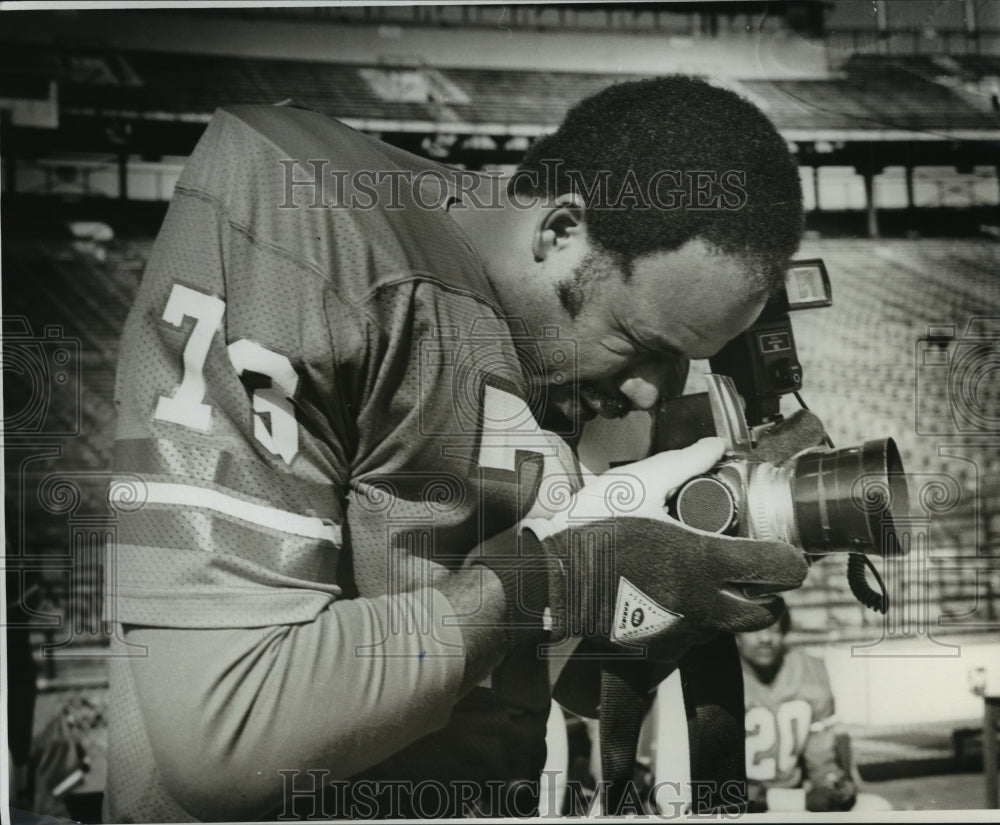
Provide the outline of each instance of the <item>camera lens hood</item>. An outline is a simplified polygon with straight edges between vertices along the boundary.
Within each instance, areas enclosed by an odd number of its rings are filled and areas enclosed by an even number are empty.
[[[806,551],[815,553],[854,552],[884,556],[898,554],[904,551],[896,532],[897,519],[909,513],[909,500],[906,480],[898,450],[892,438],[865,441],[862,445],[832,450],[817,449],[805,452],[796,458],[791,475],[791,490],[800,545]]]

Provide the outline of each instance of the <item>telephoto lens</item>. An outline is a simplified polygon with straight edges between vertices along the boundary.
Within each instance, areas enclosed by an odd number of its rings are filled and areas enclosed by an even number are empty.
[[[902,553],[894,522],[909,512],[907,484],[898,450],[892,438],[865,441],[862,445],[830,450],[820,448],[804,451],[780,467],[750,459],[729,460],[716,467],[711,473],[691,480],[676,495],[671,510],[677,519],[694,529],[745,536],[753,539],[783,541],[810,553],[854,552],[884,556]]]
[[[863,445],[830,451],[821,450],[804,453],[795,461],[792,493],[801,546],[809,552],[826,553],[839,551],[873,553],[882,556],[899,554],[902,550],[895,529],[895,519],[909,514],[909,502],[907,484],[897,447],[891,438],[866,441]]]

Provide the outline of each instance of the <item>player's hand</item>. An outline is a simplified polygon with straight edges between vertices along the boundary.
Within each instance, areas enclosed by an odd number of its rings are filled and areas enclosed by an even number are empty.
[[[799,452],[822,444],[825,436],[824,426],[819,418],[809,410],[798,410],[782,422],[765,430],[752,453],[755,458],[777,466],[784,464]]]
[[[853,782],[846,774],[839,772],[831,772],[818,781],[814,781],[806,794],[806,810],[813,812],[838,811],[850,811],[856,802],[857,790]]]
[[[808,570],[802,553],[786,544],[734,538],[690,529],[669,517],[664,508],[666,499],[688,479],[710,469],[723,455],[722,440],[710,437],[682,450],[666,452],[610,471],[584,487],[551,519],[525,521],[522,526],[540,539],[545,557],[551,560],[548,601],[556,638],[575,636],[626,645],[654,643],[659,651],[674,646],[676,656],[713,630],[740,632],[766,627],[776,619],[781,605],[773,594],[799,586]]]

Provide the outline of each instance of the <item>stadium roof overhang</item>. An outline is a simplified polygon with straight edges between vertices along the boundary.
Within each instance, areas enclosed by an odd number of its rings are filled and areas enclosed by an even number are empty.
[[[6,119],[6,147],[22,156],[39,156],[50,150],[150,155],[188,155],[218,105],[293,99],[297,104],[333,115],[353,127],[418,152],[426,140],[437,141],[435,159],[470,165],[516,163],[530,139],[552,132],[572,103],[610,84],[635,78],[619,75],[483,69],[371,66],[211,55],[185,56],[109,50],[43,53],[22,48],[9,49],[0,63],[0,94],[8,87],[23,98],[23,111],[36,112],[41,105],[56,119],[57,128],[19,124],[17,117]],[[940,78],[941,66],[913,61],[854,61],[842,75],[821,80],[745,81],[726,84],[758,105],[796,149],[800,164],[816,166],[901,163],[953,165],[1000,163],[1000,106],[984,94],[983,75],[1000,75],[1000,58],[978,56],[968,65],[958,65],[951,77]]]

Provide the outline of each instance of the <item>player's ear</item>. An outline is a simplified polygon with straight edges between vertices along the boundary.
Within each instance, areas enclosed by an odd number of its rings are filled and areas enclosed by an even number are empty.
[[[536,263],[542,262],[552,253],[566,248],[577,238],[583,238],[585,234],[584,219],[584,206],[582,198],[575,193],[561,195],[552,203],[545,202],[540,208],[540,212],[533,228],[532,241],[532,250]]]

